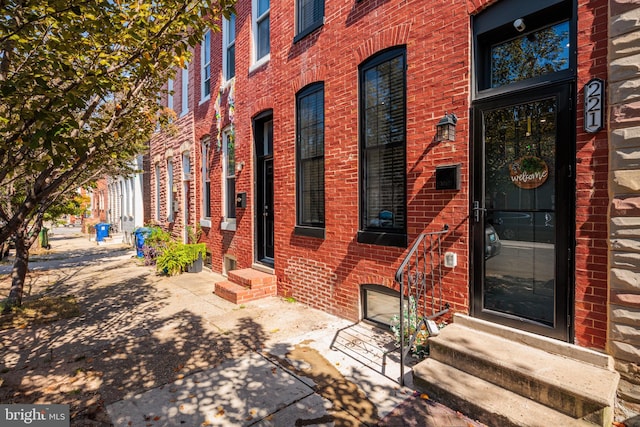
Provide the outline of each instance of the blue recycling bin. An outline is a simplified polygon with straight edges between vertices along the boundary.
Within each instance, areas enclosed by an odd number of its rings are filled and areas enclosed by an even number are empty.
[[[96,233],[96,242],[104,242],[106,237],[110,236],[109,235],[110,224],[106,223],[99,223],[95,225]]]
[[[136,250],[137,257],[143,257],[144,255],[143,249],[146,238],[151,234],[151,229],[146,227],[141,227],[134,230]]]

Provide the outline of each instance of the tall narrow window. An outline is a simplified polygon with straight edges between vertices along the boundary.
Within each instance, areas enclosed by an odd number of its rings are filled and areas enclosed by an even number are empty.
[[[189,213],[190,213],[190,192],[191,170],[191,166],[190,155],[188,151],[184,151],[182,155],[182,204],[184,219],[184,224],[190,224],[191,220]],[[185,230],[185,241],[187,240],[186,229]]]
[[[188,64],[185,64],[185,68],[181,69],[181,115],[186,115],[189,110],[188,93],[189,75]]]
[[[160,164],[157,163],[155,166],[155,205],[155,220],[160,222],[161,212],[161,207],[160,209],[161,201],[161,169]]]
[[[224,176],[223,180],[224,184],[224,216],[227,221],[234,222],[236,217],[235,190],[235,142],[233,132],[228,130],[223,133],[224,157],[224,165],[223,172]]]
[[[211,31],[207,31],[204,36],[201,47],[201,100],[209,99],[211,91],[210,89],[211,75]]]
[[[174,218],[174,204],[175,203],[174,196],[174,192],[176,189],[174,184],[173,165],[173,159],[170,157],[167,161],[167,186],[166,190],[167,202],[167,221],[173,222]]]
[[[297,225],[303,227],[324,228],[325,222],[324,209],[324,83],[315,83],[298,92],[296,106],[296,119],[297,155],[296,159],[297,183]],[[297,229],[298,234],[307,234],[318,237],[324,237],[324,233],[304,233],[311,230]]]
[[[173,93],[174,87],[174,81],[173,79],[169,79],[167,85],[167,105],[168,109],[173,110],[174,108],[174,97]]]
[[[224,76],[226,80],[232,79],[235,75],[235,24],[236,18],[233,13],[228,19],[224,19],[223,24],[223,64]]]
[[[296,36],[294,42],[304,37],[323,25],[324,17],[324,0],[296,0],[297,9],[296,10]]]
[[[256,62],[270,54],[270,0],[254,0],[253,14],[254,24],[253,32],[254,34],[255,58]]]
[[[405,68],[405,48],[398,48],[383,52],[368,60],[360,66],[360,164],[361,230],[357,237],[359,241],[365,243],[374,243],[392,246],[406,246],[406,149],[405,138],[406,114],[405,87],[406,83]]]
[[[210,218],[211,216],[210,196],[211,192],[209,169],[209,151],[210,143],[208,138],[202,141],[202,160],[201,168],[203,185],[202,188],[202,210],[204,218]]]

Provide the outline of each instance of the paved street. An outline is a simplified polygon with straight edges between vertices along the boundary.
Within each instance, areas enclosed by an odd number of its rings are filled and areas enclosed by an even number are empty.
[[[26,287],[27,297],[74,295],[83,315],[42,326],[0,331],[3,346],[0,350],[0,403],[69,403],[74,426],[296,426],[301,425],[340,426],[380,425],[385,426],[472,426],[479,425],[413,391],[409,372],[404,389],[397,384],[399,369],[390,333],[362,325],[357,325],[303,305],[273,297],[236,307],[213,294],[213,284],[222,277],[209,271],[170,277],[156,276],[152,268],[140,265],[129,247],[111,242],[99,246],[73,229],[53,229],[51,252],[33,256]],[[0,280],[0,294],[6,295],[8,279]],[[0,274],[7,274],[12,265],[1,263]]]

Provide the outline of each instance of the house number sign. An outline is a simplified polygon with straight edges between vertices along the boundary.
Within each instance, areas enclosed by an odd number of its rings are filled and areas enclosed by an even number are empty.
[[[587,83],[584,88],[584,128],[586,132],[591,133],[597,132],[603,128],[604,106],[604,81],[595,77]]]

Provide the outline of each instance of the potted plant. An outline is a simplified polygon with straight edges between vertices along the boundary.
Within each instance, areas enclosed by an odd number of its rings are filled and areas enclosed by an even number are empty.
[[[185,244],[178,242],[170,242],[167,246],[157,257],[156,264],[157,271],[171,276],[179,274],[183,272],[188,264],[192,262],[188,252],[184,249]]]
[[[202,271],[204,262],[204,257],[206,253],[206,247],[205,243],[191,243],[184,245],[185,249],[184,249],[188,256],[191,261],[187,266],[187,271],[190,273],[198,273]]]
[[[400,317],[397,315],[392,316],[390,328],[393,333],[396,340],[396,344],[400,345],[402,339],[403,345],[407,346],[411,344],[410,350],[412,355],[420,359],[425,358],[429,353],[428,340],[429,334],[418,315],[416,299],[411,295],[408,300],[408,307],[405,306],[403,312],[403,335],[401,338],[400,325]],[[413,343],[410,342],[413,335],[414,337]]]

